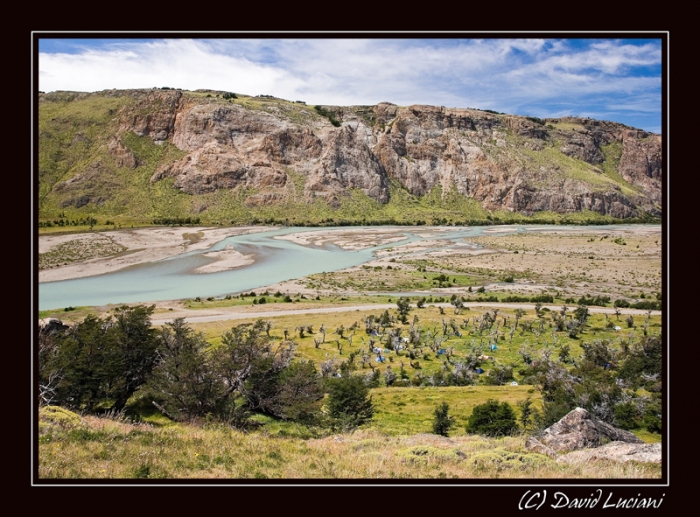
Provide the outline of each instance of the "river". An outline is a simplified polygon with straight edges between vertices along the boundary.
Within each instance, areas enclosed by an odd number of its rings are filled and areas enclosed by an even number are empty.
[[[208,249],[189,252],[155,262],[132,266],[116,272],[97,276],[39,284],[39,311],[74,306],[92,306],[112,304],[157,301],[201,297],[217,297],[249,291],[280,282],[322,272],[331,272],[363,264],[373,259],[378,250],[394,247],[424,239],[453,241],[481,235],[487,230],[492,236],[516,232],[556,229],[586,230],[625,229],[625,226],[561,226],[551,227],[519,226],[455,227],[443,228],[444,232],[432,233],[428,238],[417,235],[429,229],[425,227],[364,227],[368,229],[395,230],[405,236],[404,240],[353,251],[330,245],[321,247],[301,245],[275,237],[293,233],[336,230],[343,231],[358,230],[358,227],[326,227],[320,228],[292,227],[228,237]],[[205,274],[192,273],[194,269],[212,261],[204,253],[223,249],[229,245],[244,254],[253,253],[257,259],[253,264],[232,270]],[[505,233],[491,233],[500,230],[510,230]]]

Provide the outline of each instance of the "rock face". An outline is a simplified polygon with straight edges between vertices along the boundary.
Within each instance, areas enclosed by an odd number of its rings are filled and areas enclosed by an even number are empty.
[[[538,435],[530,438],[526,442],[527,449],[554,457],[559,453],[591,448],[597,448],[608,442],[619,442],[633,444],[644,444],[644,442],[632,433],[615,427],[592,417],[585,409],[576,408],[561,419]]]
[[[543,210],[564,214],[587,210],[624,219],[647,213],[660,216],[662,168],[661,137],[616,123],[571,117],[545,120],[466,109],[419,105],[400,107],[390,103],[350,107],[322,106],[317,109],[275,98],[243,97],[233,100],[174,90],[132,90],[70,95],[63,91],[41,96],[40,102],[83,102],[92,95],[129,97],[116,114],[116,128],[105,145],[116,166],[134,169],[141,163],[122,138],[128,132],[151,139],[158,146],[168,141],[186,154],[180,159],[159,163],[151,177],[151,183],[174,177],[174,187],[194,196],[226,189],[252,189],[249,207],[284,202],[296,177],[304,180],[301,195],[307,202],[318,197],[337,207],[353,188],[381,203],[389,202],[392,181],[415,196],[423,196],[437,187],[478,201],[486,210],[505,210],[529,215]],[[55,188],[79,187],[65,179]],[[86,177],[87,170],[72,175]]]

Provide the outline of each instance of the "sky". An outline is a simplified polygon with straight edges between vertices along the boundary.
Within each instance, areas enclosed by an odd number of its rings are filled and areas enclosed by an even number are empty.
[[[278,39],[232,37],[227,39],[64,39],[58,34],[39,39],[39,91],[65,90],[91,92],[100,90],[161,87],[222,90],[251,95],[265,94],[289,100],[301,100],[310,105],[371,105],[384,101],[404,106],[416,104],[482,109],[541,118],[575,116],[614,121],[651,132],[661,133],[662,109],[662,48],[660,39],[612,39],[506,38],[470,39],[450,37],[438,39],[358,38],[308,39],[290,38]]]

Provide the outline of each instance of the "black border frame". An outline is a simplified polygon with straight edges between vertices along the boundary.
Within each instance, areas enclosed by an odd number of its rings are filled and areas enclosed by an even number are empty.
[[[500,498],[483,497],[494,510],[498,507],[515,509],[523,495],[547,490],[550,504],[556,486],[570,497],[589,497],[592,490],[600,487],[604,493],[613,493],[613,501],[620,497],[633,497],[652,498],[662,501],[670,487],[670,407],[669,286],[670,282],[669,259],[669,104],[669,31],[477,31],[252,31],[228,32],[210,31],[35,31],[31,33],[32,45],[31,118],[32,186],[31,198],[32,214],[32,309],[31,396],[32,470],[30,483],[32,487],[67,486],[218,486],[241,487],[374,487],[410,486],[421,490],[425,487],[503,488],[509,497]],[[547,479],[413,480],[335,480],[318,480],[314,479],[274,481],[244,480],[135,480],[41,480],[38,474],[38,406],[35,380],[38,376],[37,351],[35,335],[38,312],[38,231],[36,223],[38,216],[38,63],[39,59],[38,40],[44,38],[140,38],[150,38],[322,38],[452,38],[459,37],[492,39],[509,38],[619,38],[623,39],[638,38],[661,39],[662,57],[662,149],[663,156],[662,219],[662,276],[664,309],[662,313],[662,334],[665,345],[664,368],[666,373],[663,402],[664,413],[662,478],[658,480]],[[541,509],[548,509],[546,503]]]

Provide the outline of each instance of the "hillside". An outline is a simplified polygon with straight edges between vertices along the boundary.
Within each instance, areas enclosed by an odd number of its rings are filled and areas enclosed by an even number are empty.
[[[270,97],[233,96],[224,92],[156,89],[148,90],[109,90],[95,93],[55,92],[39,96],[39,217],[45,221],[62,216],[71,220],[90,217],[146,222],[161,218],[198,217],[204,222],[228,224],[262,221],[298,224],[394,222],[401,223],[460,223],[493,219],[508,222],[528,219],[560,221],[564,218],[610,221],[652,220],[661,216],[662,178],[661,136],[612,122],[580,118],[542,119],[467,109],[418,105],[403,107],[384,102],[374,106],[313,106]]]
[[[132,423],[123,418],[112,419],[87,415],[81,417],[62,408],[48,407],[40,412],[39,477],[44,480],[61,479],[230,479],[233,483],[237,479],[395,479],[399,478],[446,479],[521,478],[525,479],[590,478],[660,478],[661,466],[649,463],[619,462],[600,460],[571,463],[564,463],[527,450],[524,436],[494,438],[471,436],[444,437],[426,433],[392,436],[366,428],[353,433],[308,437],[293,427],[274,433],[253,432],[245,433],[217,424],[198,426],[183,424],[156,425],[145,423]]]

